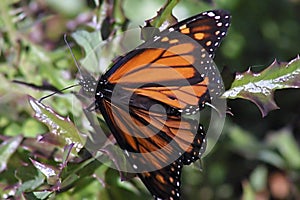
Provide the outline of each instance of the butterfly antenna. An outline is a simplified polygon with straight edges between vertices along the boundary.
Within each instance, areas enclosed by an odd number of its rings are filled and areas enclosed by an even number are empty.
[[[75,57],[67,40],[67,36],[68,35],[64,34],[64,40],[70,52],[78,70],[81,76],[81,78],[79,78],[79,85],[82,86],[84,92],[85,90],[86,94],[86,95],[90,96],[94,96],[96,94],[94,94],[96,90],[97,82],[94,77],[87,72],[88,71],[83,70],[80,68],[80,64],[77,61]]]
[[[67,40],[67,34],[64,34],[64,40],[70,52],[73,59],[78,70],[81,75],[82,75],[82,72],[80,66],[75,57],[70,46],[68,41]],[[40,102],[47,98],[52,96],[58,93],[60,93],[66,90],[76,86],[80,86],[80,84],[74,84],[76,85],[72,85],[67,87],[63,89],[52,93],[41,98],[39,101]]]
[[[74,84],[76,85],[72,85],[62,89],[58,91],[56,91],[39,99],[40,104],[44,99],[45,99],[54,95],[58,93],[61,93],[66,90],[77,86],[81,86],[78,84]]]
[[[81,75],[82,75],[82,72],[79,64],[73,53],[68,41],[67,40],[67,34],[64,34],[64,40],[70,52],[73,59],[78,70]]]

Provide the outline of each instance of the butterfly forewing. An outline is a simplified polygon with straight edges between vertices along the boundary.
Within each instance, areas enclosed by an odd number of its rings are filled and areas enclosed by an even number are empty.
[[[187,35],[197,41],[209,54],[213,59],[215,51],[219,46],[221,41],[225,36],[230,24],[230,15],[227,11],[221,10],[216,10],[212,11],[208,11],[195,16],[178,23],[172,27],[174,30],[179,31],[184,34]]]
[[[109,83],[116,85],[114,89],[120,92],[113,93],[116,99],[124,98],[129,94],[144,96],[162,103],[189,114],[196,114],[187,112],[190,106],[195,108],[200,106],[199,110],[205,102],[199,102],[199,99],[208,100],[209,98],[201,99],[202,96],[208,96],[208,89],[209,79],[205,76],[207,75],[205,67],[211,62],[211,59],[206,51],[196,42],[190,38],[177,32],[173,32],[166,35],[162,35],[160,39],[148,44],[147,48],[141,49],[136,49],[120,60],[108,73],[111,74],[107,79]],[[135,103],[135,99],[126,101]]]

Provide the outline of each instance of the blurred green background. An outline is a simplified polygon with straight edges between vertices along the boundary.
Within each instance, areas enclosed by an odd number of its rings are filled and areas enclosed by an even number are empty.
[[[37,85],[52,86],[60,89],[75,83],[77,70],[70,54],[63,40],[63,34],[83,30],[91,32],[101,29],[102,37],[109,37],[114,30],[119,31],[144,25],[144,21],[156,15],[157,11],[166,3],[161,0],[90,1],[67,0],[63,1],[53,0],[40,1],[22,0],[1,0],[0,5],[0,138],[2,142],[0,149],[1,158],[0,193],[2,199],[16,194],[15,191],[20,191],[19,197],[34,199],[32,193],[49,187],[50,183],[44,183],[34,187],[21,190],[16,189],[25,182],[37,178],[34,175],[23,178],[18,174],[22,172],[21,168],[32,165],[28,157],[57,167],[61,161],[40,158],[22,145],[18,147],[13,155],[5,160],[4,149],[7,139],[21,135],[27,138],[34,138],[49,131],[46,127],[33,118],[34,113],[27,101],[27,95],[39,98],[50,93],[14,83],[11,80],[18,80]],[[195,166],[185,167],[182,178],[182,200],[231,199],[300,199],[300,91],[295,89],[276,91],[275,98],[280,110],[271,111],[264,119],[254,103],[243,100],[228,100],[228,106],[233,114],[227,116],[223,132],[213,151],[203,159],[203,169],[201,173]],[[225,9],[231,11],[232,23],[227,36],[216,54],[215,62],[224,72],[224,82],[228,88],[235,72],[244,72],[250,67],[255,71],[259,71],[270,65],[275,59],[288,62],[300,53],[300,0],[266,0],[262,1],[220,0],[213,1],[185,0],[176,5],[173,14],[180,20],[209,9]],[[100,165],[95,172],[101,178],[90,175],[80,178],[67,189],[49,197],[60,199],[152,199],[139,181],[120,182],[117,172]],[[47,99],[44,103],[51,106],[56,112],[63,116],[68,116],[72,119],[80,118],[82,114],[76,106],[73,95],[68,92],[64,95],[56,95]],[[85,56],[80,47],[69,38],[76,58],[81,59]],[[107,64],[111,61],[104,57],[104,53],[100,56],[102,63]]]

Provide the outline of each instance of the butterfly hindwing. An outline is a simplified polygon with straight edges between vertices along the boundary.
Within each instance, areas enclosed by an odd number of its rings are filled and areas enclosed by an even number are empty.
[[[113,105],[108,101],[104,99],[103,104],[99,105],[100,110],[109,126],[119,145],[122,149],[126,150],[132,166],[136,166],[136,168],[153,170],[161,168],[176,160],[180,157],[184,164],[189,164],[198,159],[200,150],[204,147],[203,142],[205,138],[205,134],[202,126],[197,124],[199,121],[187,118],[183,118],[179,115],[175,116],[171,115],[166,117],[165,114],[147,111],[130,106],[128,110],[120,105]],[[141,153],[136,155],[133,153]]]
[[[176,160],[178,161],[174,162],[167,166],[159,170],[150,172],[139,173],[138,176],[142,181],[146,187],[154,197],[157,200],[168,199],[179,200],[180,198],[180,188],[181,182],[180,178],[183,165],[182,166],[181,160]]]

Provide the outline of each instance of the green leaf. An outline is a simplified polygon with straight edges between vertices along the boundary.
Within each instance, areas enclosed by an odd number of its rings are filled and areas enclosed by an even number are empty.
[[[147,21],[151,24],[152,27],[159,28],[162,26],[169,26],[175,24],[177,21],[172,14],[173,9],[179,2],[179,0],[168,0],[164,6],[157,12],[157,16],[154,17]]]
[[[146,26],[142,28],[142,30],[141,35],[143,40],[148,40],[154,36],[155,35],[159,34],[159,29],[164,29],[168,27],[177,23],[177,19],[173,16],[172,12],[174,7],[179,3],[179,0],[168,0],[164,6],[158,11],[156,16],[148,20],[146,20]],[[149,27],[153,27],[154,28],[149,28]]]
[[[273,147],[277,148],[280,153],[284,158],[289,166],[295,169],[300,169],[300,148],[297,144],[297,143],[290,130],[286,128],[273,133],[268,142]]]
[[[85,139],[81,136],[79,132],[72,122],[71,122],[69,118],[65,118],[61,116],[56,113],[49,107],[48,107],[41,103],[37,100],[30,96],[29,97],[29,102],[31,106],[35,112],[35,118],[45,124],[49,129],[51,133],[58,137],[58,141],[60,146],[62,147],[73,144],[74,145],[72,151],[72,153],[76,155],[80,150],[83,146],[85,143]]]
[[[62,166],[66,166],[69,158],[70,156],[70,152],[71,154],[73,146],[72,144],[70,145],[65,146],[62,159]]]
[[[23,138],[22,136],[18,136],[9,139],[3,142],[0,146],[0,172],[1,172],[6,169],[7,165],[7,163],[9,159],[19,146]]]
[[[265,116],[272,110],[280,108],[276,104],[273,98],[274,92],[275,90],[289,88],[300,88],[300,56],[293,60],[288,63],[282,63],[275,61],[267,68],[259,73],[253,73],[250,68],[247,72],[237,74],[233,83],[230,89],[225,92],[222,97],[232,99],[241,98],[249,100],[256,104],[260,110],[263,116]]]
[[[34,194],[36,198],[43,200],[44,199],[48,199],[49,195],[50,195],[54,192],[48,191],[44,191],[40,192],[33,192],[33,194]]]
[[[39,171],[35,172],[37,171],[32,167],[26,166],[28,167],[20,167],[16,172],[16,176],[19,180],[21,183],[17,190],[17,195],[19,195],[24,192],[29,192],[34,190],[43,184],[45,179],[44,175]]]
[[[250,182],[252,186],[257,192],[262,191],[266,188],[267,184],[268,172],[265,166],[259,166],[251,173],[250,178]]]
[[[251,186],[248,181],[244,181],[242,184],[243,190],[243,195],[241,199],[246,200],[251,200],[255,199],[255,192]]]
[[[69,188],[74,185],[75,182],[80,180],[85,177],[90,177],[99,166],[101,166],[101,163],[93,158],[92,158],[79,163],[72,165],[69,164],[69,165],[63,168],[62,174],[60,177],[62,181],[60,185],[61,190],[62,189]]]
[[[105,40],[109,39],[112,35],[117,35],[127,29],[128,24],[128,20],[125,15],[123,8],[124,1],[120,0],[115,0],[113,5],[106,1],[104,1],[102,6],[102,10],[99,14],[99,20],[98,24],[100,25],[101,23],[101,29],[100,27],[102,39]],[[97,26],[95,29],[98,30]],[[102,14],[105,13],[105,16]]]
[[[278,152],[274,152],[274,151],[267,149],[263,149],[263,150],[259,152],[258,159],[259,159],[264,162],[277,167],[277,168],[282,169],[285,167],[286,163],[283,157],[278,154]]]
[[[57,173],[54,167],[52,167],[52,166],[41,163],[32,159],[30,159],[34,166],[39,170],[48,178],[52,176],[58,175],[57,174]]]
[[[103,41],[101,38],[101,34],[99,31],[91,32],[92,33],[85,31],[81,30],[73,33],[71,35],[77,43],[84,49],[85,53],[85,57],[80,62],[80,63],[84,69],[91,73],[94,73],[98,75],[106,71],[108,67],[112,65],[113,61],[116,57],[125,53],[123,47],[124,44],[122,44],[126,39],[125,35],[118,36],[108,41]],[[126,48],[128,48],[127,45],[126,43]]]
[[[262,148],[262,146],[256,138],[249,132],[248,132],[237,126],[232,126],[229,135],[229,137],[231,141],[231,148],[234,149],[239,152],[245,156],[248,156],[246,157],[254,159]]]
[[[31,152],[31,154],[35,157],[41,157],[50,158],[50,157],[57,161],[61,160],[62,158],[62,151],[57,151],[57,145],[55,142],[51,142],[53,141],[53,134],[49,133],[47,133],[37,137],[39,138],[25,138],[22,143],[22,147]],[[52,140],[45,139],[45,135],[50,136],[48,137],[52,136]]]
[[[87,31],[81,30],[80,30],[71,34],[72,38],[76,41],[76,43],[83,47],[86,56],[82,61],[81,59],[81,64],[85,69],[89,69],[89,71],[94,72],[99,72],[99,68],[101,73],[102,72],[106,70],[107,65],[105,66],[100,65],[102,55],[101,52],[101,48],[104,44],[101,38],[101,34],[99,31],[91,32],[91,33]],[[100,69],[99,67],[103,66]]]
[[[4,135],[9,136],[15,136],[19,135],[22,131],[22,127],[18,124],[14,122],[12,123],[8,126],[6,127],[4,131]]]
[[[36,137],[39,133],[44,132],[45,132],[46,127],[44,127],[41,123],[36,121],[35,119],[31,118],[29,119],[27,119],[22,126],[22,129],[24,133],[23,133],[25,137]]]
[[[58,176],[59,173],[57,169],[56,169],[52,166],[41,163],[32,159],[30,159],[33,165],[43,174],[47,177],[47,182],[52,185],[54,185],[57,181],[59,179]]]
[[[53,9],[58,11],[59,12],[63,14],[71,17],[72,16],[76,16],[76,15],[84,10],[86,5],[85,5],[84,1],[80,1],[66,0],[62,1],[58,0],[46,0],[47,4]]]
[[[128,161],[125,156],[122,152],[122,150],[114,145],[108,145],[103,148],[101,148],[101,152],[103,152],[113,163],[116,168],[119,172],[120,174],[121,180],[128,180],[134,177],[133,176],[133,175],[129,173],[125,173],[133,170],[129,164],[128,166]]]
[[[64,189],[65,188],[67,188],[73,185],[75,181],[79,180],[80,176],[76,174],[72,174],[70,175],[62,181],[62,182],[60,186],[60,187]]]

